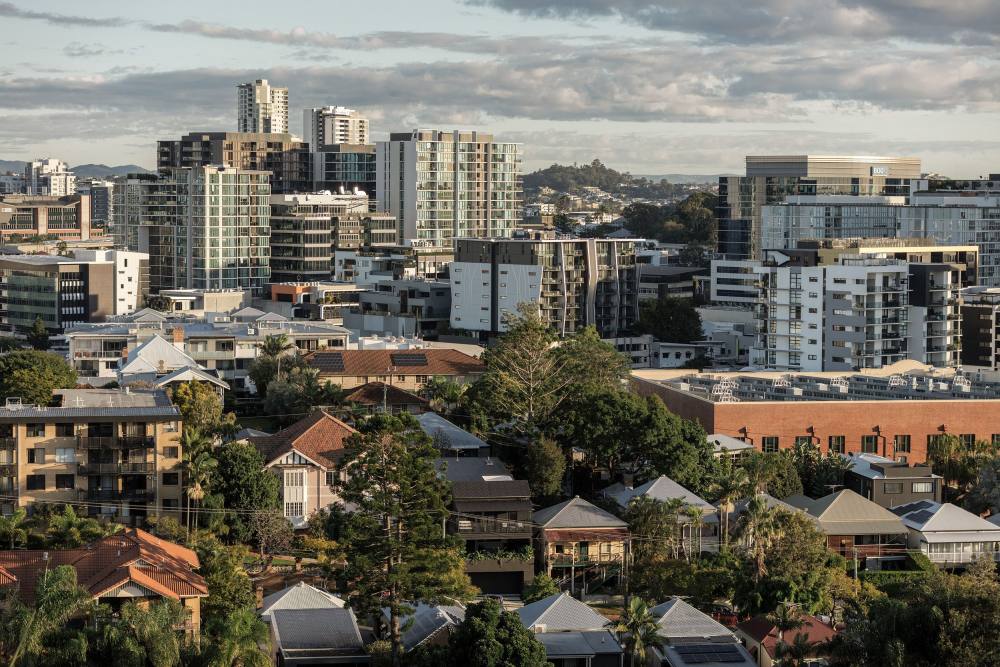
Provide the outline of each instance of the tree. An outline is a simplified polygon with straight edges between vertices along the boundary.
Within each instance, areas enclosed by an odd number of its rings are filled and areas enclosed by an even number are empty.
[[[804,633],[798,632],[794,635],[793,641],[789,643],[780,640],[776,646],[775,652],[779,667],[804,667],[808,664],[807,659],[817,653],[817,644],[809,640],[808,635]]]
[[[667,296],[661,296],[656,299],[642,302],[638,321],[633,328],[638,335],[648,334],[663,342],[687,343],[702,340],[704,336],[701,319],[691,300]]]
[[[171,399],[180,411],[184,424],[206,433],[213,431],[220,422],[222,415],[222,401],[213,385],[208,383],[192,380],[186,383],[179,384],[171,393]]]
[[[288,550],[291,546],[294,535],[293,526],[279,511],[261,511],[253,514],[250,519],[249,526],[250,534],[254,543],[258,545],[258,550],[261,561],[268,567],[274,555]]]
[[[0,516],[0,543],[9,544],[11,550],[15,549],[17,545],[24,545],[27,541],[27,531],[24,527],[26,516],[26,510],[20,507],[16,507],[10,516]]]
[[[276,359],[296,348],[288,338],[286,334],[278,334],[276,335],[267,335],[264,339],[258,346],[261,355],[269,358]]]
[[[525,474],[533,495],[537,498],[549,498],[557,495],[560,491],[566,467],[566,456],[562,449],[551,439],[542,437],[528,446],[525,458]]]
[[[58,549],[76,548],[122,530],[124,526],[114,523],[102,523],[96,519],[78,516],[73,507],[67,504],[62,507],[62,513],[51,515],[46,532],[49,546]]]
[[[187,499],[187,532],[189,539],[192,525],[191,502],[195,501],[195,513],[193,523],[197,531],[197,506],[205,497],[207,488],[212,474],[219,465],[211,453],[211,440],[195,427],[185,426],[182,436],[182,446],[184,454],[184,466],[185,492]]]
[[[269,650],[271,643],[267,625],[260,620],[252,606],[243,606],[224,618],[216,616],[208,623],[207,632],[211,642],[207,650],[209,667],[270,667],[272,663],[269,655],[261,650],[262,645]]]
[[[4,640],[4,656],[9,667],[16,667],[31,662],[46,664],[45,654],[57,644],[50,639],[63,628],[68,620],[93,608],[92,596],[77,584],[77,572],[71,565],[62,565],[50,570],[44,570],[38,578],[35,589],[35,603],[29,608],[15,598],[9,601],[3,625]]]
[[[239,546],[227,547],[213,540],[198,543],[199,558],[201,563],[200,572],[205,579],[209,593],[202,605],[202,611],[206,621],[217,619],[223,622],[240,608],[252,608],[255,604],[255,594],[251,580],[244,567],[245,547]]]
[[[61,356],[36,350],[18,350],[0,356],[0,401],[13,397],[19,397],[24,403],[45,406],[52,402],[53,389],[74,388],[77,382],[77,374]]]
[[[294,345],[285,334],[267,335],[258,346],[258,356],[249,369],[249,375],[255,386],[258,394],[262,396],[266,395],[270,383],[281,376],[282,367],[284,364],[286,372],[292,367],[300,367],[305,365],[298,354],[288,354],[296,349]]]
[[[991,515],[1000,512],[1000,458],[994,458],[984,462],[977,473],[976,480],[964,501],[965,508],[974,513],[981,514],[987,510]]]
[[[675,560],[681,557],[682,539],[680,528],[680,518],[684,505],[683,501],[677,498],[661,501],[648,496],[638,496],[630,502],[625,512],[624,519],[628,523],[630,532],[634,535],[653,536],[656,540],[636,540],[632,548],[635,563],[643,562],[664,555]]]
[[[797,442],[789,451],[804,492],[811,497],[818,498],[831,493],[835,487],[843,487],[845,473],[853,465],[850,461],[836,453],[830,452],[824,457],[816,444],[809,442]]]
[[[544,667],[548,664],[544,647],[522,623],[516,613],[503,610],[497,600],[488,599],[469,606],[466,611],[465,620],[457,626],[449,640],[450,664],[459,665],[475,665],[482,667]]]
[[[468,597],[473,590],[464,571],[464,562],[458,544],[442,530],[450,493],[446,482],[439,477],[433,462],[437,453],[413,416],[376,415],[361,425],[363,429],[349,438],[337,470],[337,488],[342,501],[353,506],[355,510],[346,516],[340,541],[346,553],[350,553],[344,572],[351,598],[361,610],[376,613],[380,607],[388,609],[393,665],[399,665],[401,648],[401,618],[409,612],[408,602],[434,603],[443,599]]]
[[[721,532],[721,546],[723,551],[727,551],[730,531],[729,518],[734,508],[733,503],[745,496],[750,489],[750,480],[745,469],[737,465],[730,459],[725,458],[717,467],[715,476],[711,484],[711,492],[718,502]]]
[[[746,470],[753,490],[765,492],[776,498],[783,499],[803,492],[803,486],[797,472],[795,462],[791,454],[787,450],[775,453],[753,452],[741,458],[738,464]]]
[[[224,506],[228,509],[237,511],[227,516],[227,522],[234,537],[239,540],[245,542],[250,538],[246,512],[278,509],[280,504],[279,497],[280,481],[272,472],[264,467],[265,461],[255,446],[246,442],[232,442],[218,448],[216,457],[218,464],[213,480],[213,491],[219,493],[224,500]]]
[[[525,605],[540,600],[560,592],[560,588],[556,583],[549,575],[543,573],[535,576],[531,583],[524,587],[521,597]]]
[[[277,415],[289,423],[299,419],[299,415],[307,413],[316,407],[343,404],[344,391],[328,380],[321,384],[318,378],[319,371],[313,368],[296,366],[290,369],[280,377],[270,382],[264,402],[264,412]]]
[[[10,336],[0,336],[0,353],[5,353],[20,349],[22,345],[18,339]]]
[[[498,421],[513,422],[513,429],[517,432],[531,434],[538,433],[566,398],[569,385],[573,382],[567,359],[554,352],[551,346],[555,341],[555,335],[541,319],[537,307],[532,304],[518,304],[519,316],[505,315],[504,322],[506,330],[495,346],[487,349],[482,356],[487,370],[476,383],[481,385],[482,400],[491,410]]]
[[[804,624],[804,619],[800,609],[794,604],[786,600],[779,605],[774,611],[767,616],[768,620],[773,623],[777,632],[777,636],[779,643],[783,641],[785,632],[801,628]]]
[[[40,315],[35,318],[31,328],[26,335],[27,342],[34,350],[43,351],[49,350],[51,346],[50,334],[42,317]]]
[[[650,611],[648,604],[639,597],[632,597],[620,618],[614,626],[615,631],[624,636],[623,644],[632,666],[636,665],[637,659],[639,665],[644,665],[646,661],[646,653],[648,648],[658,644],[665,643],[666,639],[660,635],[657,621]]]
[[[597,387],[601,388],[620,386],[630,373],[631,365],[629,358],[617,351],[613,345],[601,339],[595,327],[591,325],[584,328],[568,338],[554,351],[555,356],[565,363],[566,373],[573,379],[572,386],[578,388]]]
[[[425,382],[422,388],[422,394],[430,403],[431,408],[436,412],[446,415],[453,413],[461,406],[463,398],[468,386],[456,382],[445,377],[436,376]]]
[[[180,640],[176,628],[187,620],[189,612],[179,602],[166,598],[144,605],[129,601],[120,608],[117,619],[105,618],[98,644],[98,648],[107,664],[140,667],[148,665],[156,667],[168,667],[180,664]]]

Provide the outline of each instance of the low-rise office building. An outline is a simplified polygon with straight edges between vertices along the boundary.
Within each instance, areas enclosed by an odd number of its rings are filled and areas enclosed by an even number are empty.
[[[538,234],[531,238],[485,240],[464,238],[456,241],[455,262],[450,266],[452,299],[451,328],[487,335],[506,331],[505,317],[518,314],[518,306],[523,303],[538,305],[540,317],[561,335],[569,335],[593,324],[602,338],[614,338],[623,335],[638,320],[638,268],[635,260],[635,240],[577,239],[557,239]]]
[[[378,282],[370,291],[360,293],[357,305],[344,314],[344,326],[365,335],[369,333],[408,337],[434,335],[448,328],[451,306],[451,291],[449,282],[414,279],[404,279]]]
[[[56,390],[52,406],[29,406],[11,398],[0,410],[0,489],[3,495],[17,500],[4,500],[4,514],[16,506],[30,508],[34,502],[59,503],[84,503],[90,514],[107,516],[135,524],[152,515],[180,518],[182,456],[180,412],[162,391],[83,389]]]
[[[109,317],[131,313],[141,306],[149,290],[149,271],[148,254],[115,250],[77,250],[72,257],[52,255],[0,255],[0,331],[8,331],[19,337],[28,334],[37,318],[41,317],[50,334],[60,335],[66,329],[81,323],[102,321]]]
[[[751,444],[759,451],[774,452],[804,441],[818,446],[823,453],[873,453],[889,458],[907,457],[909,464],[926,462],[929,443],[943,435],[956,435],[964,444],[979,441],[1000,442],[1000,383],[947,370],[931,371],[912,362],[904,362],[894,367],[861,373],[799,373],[753,372],[701,373],[693,371],[635,370],[632,377],[632,389],[642,395],[658,395],[670,410],[683,418],[697,420],[707,432],[733,436]]]
[[[89,194],[73,194],[61,196],[39,195],[7,195],[0,199],[0,243],[13,242],[39,237],[71,241],[89,240],[92,236],[91,206]]]

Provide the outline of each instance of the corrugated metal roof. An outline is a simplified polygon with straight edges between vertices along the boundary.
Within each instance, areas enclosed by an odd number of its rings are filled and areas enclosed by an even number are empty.
[[[610,621],[587,605],[563,592],[548,597],[522,607],[517,611],[523,625],[529,629],[535,626],[544,626],[546,632],[578,631],[599,630],[609,625]]]
[[[565,528],[628,527],[625,522],[606,511],[578,497],[538,511],[534,513],[534,521],[540,524],[545,528]]]

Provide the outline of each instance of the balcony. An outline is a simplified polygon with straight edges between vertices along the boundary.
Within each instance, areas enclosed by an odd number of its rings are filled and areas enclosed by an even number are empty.
[[[77,436],[77,449],[110,449],[133,448],[151,448],[155,446],[155,439],[151,436],[98,436],[94,437],[84,436]]]
[[[80,490],[79,493],[81,500],[96,501],[128,501],[151,502],[155,500],[155,489],[147,488],[145,489],[129,489],[125,490],[105,489],[92,489]]]
[[[17,439],[13,437],[0,437],[0,449],[10,450],[17,448]]]
[[[554,567],[584,567],[597,564],[613,564],[621,562],[621,554],[578,554],[574,556],[573,554],[551,554],[549,557],[549,564]]]
[[[78,469],[78,474],[85,475],[119,475],[134,474],[147,475],[152,474],[155,470],[153,462],[140,462],[138,463],[93,463],[79,464]]]
[[[530,524],[524,521],[508,520],[500,520],[489,518],[481,519],[461,519],[456,522],[457,534],[465,536],[492,534],[513,535],[517,534],[524,535],[530,538],[532,531]]]
[[[17,477],[17,464],[2,464],[0,467],[0,477]]]

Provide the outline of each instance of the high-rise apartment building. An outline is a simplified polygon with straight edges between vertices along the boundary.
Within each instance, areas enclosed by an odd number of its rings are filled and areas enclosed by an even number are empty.
[[[92,226],[101,230],[107,230],[112,220],[113,194],[114,182],[110,180],[96,179],[90,179],[79,183],[77,187],[78,193],[90,195],[90,217]]]
[[[0,493],[4,515],[16,507],[31,507],[35,502],[76,504],[85,503],[89,513],[136,524],[153,515],[166,515],[179,519],[183,492],[181,479],[183,454],[181,437],[182,427],[180,412],[162,391],[91,389],[62,389],[55,392],[52,406],[23,405],[9,398],[5,406],[0,406]]]
[[[638,268],[636,262],[634,240],[602,239],[562,239],[546,238],[540,233],[529,238],[488,240],[460,239],[456,241],[455,261],[450,266],[452,301],[451,326],[455,329],[489,333],[505,332],[504,315],[517,314],[520,303],[537,304],[542,319],[562,335],[569,335],[593,324],[602,338],[614,338],[623,335],[638,319]]]
[[[724,176],[719,179],[719,197],[716,215],[718,223],[718,251],[728,259],[760,259],[765,248],[772,247],[763,241],[761,229],[761,206],[783,202],[793,195],[846,195],[859,198],[878,195],[909,196],[909,181],[920,177],[920,160],[915,158],[861,156],[746,156],[746,176]]]
[[[342,194],[356,192],[362,192],[367,194],[372,204],[377,202],[376,162],[376,149],[374,145],[337,144],[324,146],[311,152],[312,162],[313,191],[326,191]]]
[[[304,110],[303,123],[303,132],[305,140],[313,150],[320,150],[322,146],[340,144],[363,145],[369,143],[369,124],[368,119],[355,110],[338,106],[328,106],[317,108],[308,108]]]
[[[58,197],[73,195],[76,191],[76,177],[65,162],[55,158],[45,158],[25,163],[24,182],[25,193],[31,195],[44,195]]]
[[[213,165],[252,171],[269,171],[272,192],[283,193],[309,191],[311,187],[311,169],[309,148],[307,144],[287,134],[230,132],[194,132],[183,136],[180,140],[158,140],[157,169],[198,167]]]
[[[425,130],[418,129],[408,133],[391,133],[390,140],[377,143],[376,173],[378,209],[396,215],[404,242],[441,248],[451,248],[455,240],[461,238],[494,238],[509,237],[521,219],[523,200],[521,169],[522,157],[520,144],[495,142],[492,135],[476,132]]]
[[[962,361],[963,365],[983,367],[996,371],[1000,369],[1000,288],[973,287],[963,291],[962,298]]]
[[[272,87],[266,79],[259,79],[254,82],[238,84],[238,105],[237,128],[238,132],[259,133],[288,133],[288,88]]]
[[[937,366],[957,366],[961,347],[960,290],[975,279],[976,246],[936,246],[899,244],[892,239],[873,239],[866,242],[828,243],[784,251],[765,251],[765,260],[722,260],[713,262],[713,297],[730,302],[755,303],[757,342],[751,352],[751,365],[797,371],[832,371],[882,367],[906,358]]]
[[[62,334],[66,328],[85,322],[103,321],[106,317],[131,313],[140,306],[149,291],[149,263],[147,254],[117,250],[79,250],[70,257],[51,255],[0,255],[0,329],[22,337],[30,331],[36,319],[40,316],[51,334]]]
[[[379,245],[396,242],[396,220],[387,214],[369,213],[369,198],[363,194],[340,194],[319,193],[271,195],[271,237],[271,281],[276,282],[326,281],[332,276],[335,250],[345,248],[355,249],[368,244]]]
[[[159,174],[130,175],[117,180],[114,192],[114,234],[116,245],[150,254],[150,288],[154,293],[164,289],[242,289],[261,294],[269,279],[270,189],[268,172],[223,167],[167,168]]]

